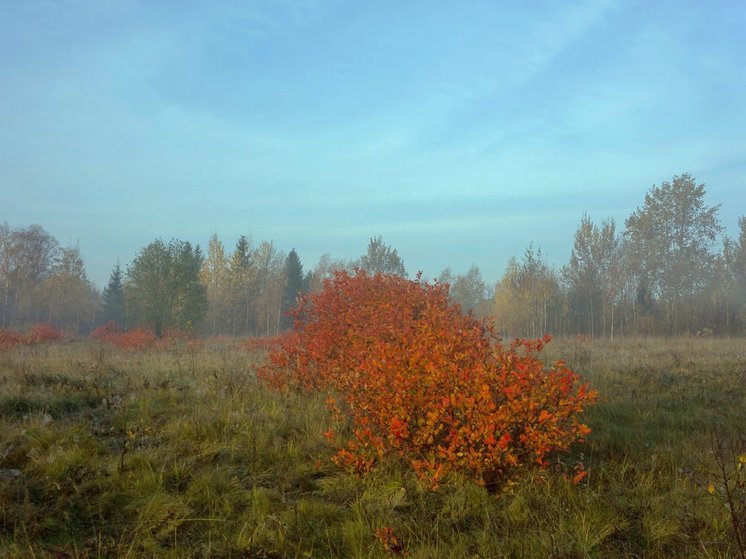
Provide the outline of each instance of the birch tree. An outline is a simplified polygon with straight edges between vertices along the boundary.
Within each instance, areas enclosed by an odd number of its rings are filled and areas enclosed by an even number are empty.
[[[207,254],[202,264],[200,272],[200,279],[205,286],[206,292],[210,330],[213,335],[226,332],[230,321],[228,317],[229,311],[229,286],[230,274],[229,261],[226,255],[224,247],[217,234],[213,233],[208,243]]]
[[[406,270],[403,262],[397,251],[385,243],[380,235],[370,239],[366,253],[359,259],[359,267],[371,275],[378,273],[385,274],[389,274],[406,277]]]
[[[708,206],[705,201],[705,184],[698,184],[690,174],[683,174],[650,189],[646,195],[643,205],[635,210],[625,223],[632,259],[640,280],[639,288],[642,302],[647,298],[657,301],[661,309],[660,318],[665,328],[672,334],[692,326],[693,299],[707,283],[713,267],[715,256],[713,245],[721,230],[718,215],[719,206]]]

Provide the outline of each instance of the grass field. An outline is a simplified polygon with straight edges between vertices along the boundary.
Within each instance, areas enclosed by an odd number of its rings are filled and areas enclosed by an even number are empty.
[[[424,490],[412,474],[392,459],[363,479],[340,470],[328,460],[333,452],[323,435],[332,425],[321,395],[314,398],[272,393],[256,382],[254,368],[264,353],[239,350],[229,342],[208,342],[199,349],[178,348],[154,352],[129,352],[85,340],[24,347],[0,353],[0,558],[19,557],[347,557],[475,558],[694,557],[709,558],[744,557],[737,535],[746,531],[746,496],[739,458],[746,462],[746,341],[705,338],[682,339],[631,339],[616,341],[556,340],[544,352],[548,360],[564,358],[600,392],[599,402],[585,414],[594,433],[565,460],[569,465],[582,459],[590,473],[580,485],[569,484],[560,473],[540,472],[494,496],[464,478],[451,477],[437,493]]]

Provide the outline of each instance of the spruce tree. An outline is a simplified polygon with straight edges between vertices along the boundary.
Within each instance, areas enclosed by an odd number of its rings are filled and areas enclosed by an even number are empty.
[[[121,325],[126,327],[126,312],[124,296],[123,272],[118,261],[111,273],[109,281],[103,292],[103,322],[114,321]]]
[[[287,315],[287,311],[295,307],[298,296],[306,292],[308,288],[308,277],[303,275],[303,266],[294,248],[288,255],[285,262],[285,272],[286,280],[282,298],[282,310],[281,327],[284,331],[292,326],[292,321]]]
[[[230,277],[230,300],[233,313],[232,318],[232,334],[237,335],[249,335],[252,329],[251,327],[253,315],[253,304],[257,291],[257,276],[252,255],[251,241],[243,234],[237,242],[229,263]]]

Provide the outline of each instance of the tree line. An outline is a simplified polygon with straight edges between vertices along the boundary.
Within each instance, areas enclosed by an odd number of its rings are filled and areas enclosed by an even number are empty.
[[[492,316],[505,337],[539,337],[545,333],[612,338],[627,335],[666,334],[740,335],[746,331],[746,217],[740,217],[737,237],[726,236],[718,216],[719,206],[707,206],[705,186],[686,173],[651,188],[638,208],[618,227],[613,218],[596,222],[586,213],[575,232],[569,263],[559,267],[548,264],[539,248],[530,243],[521,257],[511,258],[502,277],[492,286],[486,282],[475,264],[465,274],[454,274],[446,267],[436,281],[449,284],[450,298],[479,316]],[[319,290],[324,280],[340,269],[408,275],[400,254],[379,236],[371,238],[365,254],[350,262],[324,254],[312,271],[305,272],[297,251],[283,252],[270,241],[255,242],[242,235],[231,250],[213,233],[205,250],[182,240],[155,240],[141,250],[126,268],[116,264],[102,293],[88,279],[78,246],[63,247],[39,225],[16,229],[6,224],[0,225],[0,326],[7,328],[47,322],[74,334],[83,334],[110,320],[128,328],[145,325],[161,335],[171,328],[209,335],[256,336],[275,335],[291,326],[286,314],[301,293]]]
[[[209,335],[253,336],[275,335],[293,326],[285,313],[295,305],[299,295],[320,288],[324,279],[331,276],[336,269],[360,267],[369,271],[407,275],[396,250],[386,245],[380,237],[372,238],[368,250],[358,261],[346,262],[324,255],[313,272],[305,272],[298,253],[293,249],[287,255],[268,240],[255,244],[245,234],[239,238],[232,250],[227,249],[216,233],[211,236],[205,254],[200,246],[176,239],[167,242],[157,239],[141,249],[128,266],[115,265],[105,288],[100,293],[88,278],[78,246],[62,247],[56,239],[39,225],[14,228],[5,223],[0,226],[0,328],[22,328],[39,323],[49,323],[73,335],[89,333],[99,325],[112,321],[127,329],[146,326],[160,336],[172,330]]]
[[[547,331],[563,334],[579,334],[612,338],[619,335],[743,334],[746,329],[746,217],[739,218],[739,234],[735,239],[726,235],[718,217],[719,206],[708,206],[705,201],[705,187],[687,173],[650,188],[642,203],[625,221],[621,232],[612,218],[597,223],[585,214],[576,231],[569,263],[557,270],[543,260],[540,249],[528,248],[521,259],[513,258],[495,289],[492,310],[502,330],[519,335],[535,336]]]
[[[0,226],[0,326],[7,328],[20,325],[38,323],[51,323],[68,331],[77,332],[84,330],[94,323],[100,311],[98,292],[88,279],[78,246],[62,247],[55,238],[37,224],[24,228],[11,228],[6,222]]]

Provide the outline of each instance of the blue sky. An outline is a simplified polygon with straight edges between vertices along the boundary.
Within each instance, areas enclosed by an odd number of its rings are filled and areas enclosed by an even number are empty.
[[[707,186],[709,204],[722,204],[720,218],[733,235],[746,209],[746,3],[637,1],[559,2],[347,2],[332,0],[228,1],[0,0],[0,219],[18,227],[38,223],[67,245],[79,242],[91,278],[101,287],[118,259],[125,265],[154,238],[179,238],[204,245],[214,231],[230,248],[241,233],[297,251],[307,269],[325,252],[350,260],[360,255],[375,234],[399,250],[409,271],[435,276],[447,265],[459,274],[475,262],[490,282],[498,279],[511,255],[520,255],[532,241],[557,266],[568,261],[574,232],[585,211],[596,221],[613,216],[621,227],[652,185],[688,171]]]

